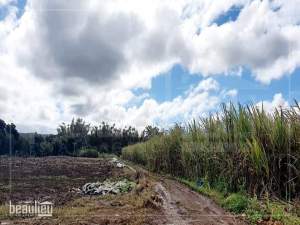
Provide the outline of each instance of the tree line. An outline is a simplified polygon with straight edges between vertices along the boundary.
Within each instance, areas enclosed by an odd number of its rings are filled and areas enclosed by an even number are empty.
[[[139,142],[148,140],[151,137],[157,135],[160,131],[157,127],[147,126],[141,134],[138,133],[137,129],[131,126],[123,128],[118,128],[115,124],[111,125],[105,122],[100,123],[98,126],[92,126],[80,118],[76,119],[73,119],[70,124],[61,123],[57,129],[57,134],[52,134],[46,135],[35,133],[19,133],[14,123],[9,124],[0,118],[0,155],[32,156],[53,156],[64,155],[77,156],[82,149],[92,148],[96,150],[100,153],[120,154],[123,147]]]

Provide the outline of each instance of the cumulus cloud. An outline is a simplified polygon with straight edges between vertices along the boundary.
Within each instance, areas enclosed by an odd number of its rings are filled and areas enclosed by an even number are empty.
[[[38,80],[24,69],[17,67],[7,58],[0,58],[0,88],[1,92],[0,103],[0,114],[2,118],[10,122],[14,122],[18,124],[34,127],[36,125],[41,125],[44,123],[49,123],[52,131],[51,123],[56,122],[60,115],[56,107],[56,102],[58,99],[48,97],[51,95],[51,89],[49,85]],[[48,133],[49,129],[43,131]]]
[[[233,98],[237,96],[238,92],[238,90],[236,89],[231,89],[227,91],[225,91],[224,90],[223,95],[225,98],[230,97],[228,98]]]
[[[262,101],[256,104],[259,108],[263,108],[266,112],[270,113],[274,112],[275,109],[280,109],[280,108],[284,109],[289,107],[289,104],[287,100],[285,100],[282,94],[283,93],[278,93],[274,95],[272,101]]]
[[[139,107],[133,106],[126,109],[121,107],[113,109],[114,114],[110,115],[106,113],[109,109],[102,108],[100,113],[95,116],[102,118],[106,114],[106,120],[113,121],[113,118],[119,118],[118,123],[126,125],[135,124],[139,130],[143,129],[148,124],[154,124],[163,127],[167,127],[177,122],[184,122],[202,116],[206,116],[210,111],[215,109],[221,102],[223,98],[223,94],[224,90],[219,90],[219,85],[217,81],[211,78],[200,81],[196,86],[191,88],[183,95],[177,97],[172,100],[160,103],[152,98],[146,98]],[[208,83],[211,88],[206,87]],[[206,88],[198,88],[200,87],[204,87]]]
[[[195,43],[195,54],[199,60],[195,60],[191,67],[193,71],[200,71],[207,75],[218,74],[241,66],[249,68],[252,72],[256,79],[264,83],[268,83],[274,79],[278,79],[286,74],[292,73],[295,68],[299,66],[299,41],[295,40],[299,37],[300,28],[295,22],[286,18],[287,13],[282,13],[282,11],[293,11],[296,9],[291,9],[288,2],[281,1],[279,10],[274,11],[274,3],[267,1],[253,1],[243,6],[241,11],[237,20],[233,22],[229,22],[217,27],[216,24],[203,28],[199,36],[193,39]],[[293,5],[297,8],[300,6]]]
[[[9,4],[9,3],[13,1],[14,0],[0,0],[0,6],[4,6]]]
[[[287,12],[296,10],[299,5],[293,4],[296,8],[291,8],[290,4],[285,1],[250,1],[242,0],[220,1],[213,3],[209,1],[177,1],[176,4],[170,1],[163,1],[143,2],[131,0],[125,4],[121,1],[113,1],[105,2],[77,0],[73,2],[56,0],[50,1],[42,1],[30,0],[27,5],[26,11],[18,26],[10,36],[6,44],[16,57],[20,64],[29,68],[36,76],[48,79],[67,79],[72,82],[74,78],[78,78],[89,84],[95,84],[104,86],[121,81],[126,87],[149,87],[151,78],[167,70],[176,63],[186,66],[190,71],[207,75],[226,73],[239,67],[249,67],[258,81],[267,83],[274,79],[278,79],[286,73],[290,73],[299,65],[299,35],[298,16]],[[212,22],[220,15],[226,13],[235,5],[241,6],[241,12],[236,21],[225,23],[220,27]],[[274,7],[280,8],[274,11]],[[197,35],[199,28],[201,32]]]
[[[50,1],[39,1],[33,0],[28,2],[26,11],[19,22],[19,26],[7,37],[5,46],[9,52],[13,54],[20,65],[28,68],[36,76],[47,80],[62,79],[72,82],[80,80],[88,85],[96,85],[103,88],[122,85],[128,88],[133,87],[149,87],[151,78],[170,68],[181,54],[184,58],[189,57],[178,25],[180,26],[179,15],[170,4],[161,4],[160,8],[151,7],[147,9],[152,14],[145,18],[137,6],[143,7],[142,11],[146,9],[139,1],[129,1],[128,4],[133,8],[123,7],[121,1],[106,2],[77,0],[76,2],[54,0]],[[152,6],[160,7],[159,1],[155,1]],[[63,95],[67,88],[63,87],[62,91]]]
[[[219,83],[215,80],[211,78],[207,78],[209,79],[206,79],[199,83],[197,87],[193,90],[194,92],[205,91],[214,90],[218,90],[219,88]]]
[[[220,99],[229,99],[237,95],[237,89],[226,90],[211,77],[192,87],[184,94],[170,101],[159,103],[147,94],[153,78],[168,71],[176,64],[180,64],[190,72],[205,76],[212,76],[218,74],[242,74],[243,67],[249,69],[257,80],[266,84],[285,75],[290,74],[300,65],[300,21],[298,0],[285,1],[281,0],[267,1],[253,0],[220,0],[216,1],[202,0],[153,0],[149,1],[131,0],[120,0],[108,1],[86,0],[65,1],[57,0],[28,0],[23,14],[19,19],[14,1],[0,0],[0,6],[8,7],[8,13],[4,19],[0,21],[0,111],[2,115],[27,127],[33,124],[44,129],[42,125],[46,121],[56,124],[68,120],[73,116],[83,116],[93,121],[108,120],[141,126],[160,120],[165,123],[206,113],[219,103]],[[238,6],[240,10],[238,18],[234,21],[228,21],[219,26],[214,21],[221,15],[228,14],[233,6]],[[132,89],[143,88],[145,93],[141,95],[134,94]]]

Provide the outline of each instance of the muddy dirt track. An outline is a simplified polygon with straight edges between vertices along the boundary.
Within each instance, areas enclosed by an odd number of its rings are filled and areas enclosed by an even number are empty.
[[[185,186],[181,184],[176,181],[168,179],[161,179],[161,182],[157,184],[157,188],[163,197],[164,201],[163,207],[167,216],[169,224],[179,225],[183,224],[200,225],[217,225],[222,224],[226,225],[245,224],[243,222],[216,205],[213,201],[191,190]]]
[[[242,225],[246,224],[216,205],[213,201],[191,190],[184,185],[174,180],[151,174],[136,166],[129,168],[117,168],[107,159],[94,159],[63,157],[29,158],[15,158],[10,161],[4,157],[0,157],[0,214],[0,222],[5,222],[9,224],[112,224],[121,225],[129,224],[136,225],[146,224],[153,225],[167,224],[180,225]],[[119,179],[125,177],[138,183],[130,193],[120,195],[94,196],[84,196],[72,190],[79,187],[88,182],[102,181],[108,178],[113,179]],[[10,219],[5,214],[8,200],[18,201],[33,200],[45,200],[54,202],[54,212],[52,218],[16,218]],[[9,174],[11,174],[12,187],[9,186]]]

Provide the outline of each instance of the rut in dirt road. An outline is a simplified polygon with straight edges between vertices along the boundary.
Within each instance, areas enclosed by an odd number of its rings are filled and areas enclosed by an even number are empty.
[[[159,193],[163,200],[163,207],[165,211],[166,216],[168,219],[170,224],[177,225],[181,225],[186,223],[186,221],[178,214],[177,209],[177,208],[173,206],[172,201],[170,195],[165,188],[161,183],[158,183],[155,187],[155,188],[158,194]]]
[[[181,184],[176,181],[168,179],[164,179],[157,184],[155,188],[157,193],[160,195],[163,200],[163,207],[166,216],[168,220],[168,224],[179,225],[241,225],[245,225],[245,223],[234,216],[228,213],[223,209],[218,206],[211,200],[191,190],[185,186]]]

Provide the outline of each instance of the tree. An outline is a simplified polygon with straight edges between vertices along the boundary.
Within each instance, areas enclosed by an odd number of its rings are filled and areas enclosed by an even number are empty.
[[[92,127],[82,119],[78,118],[79,119],[72,119],[70,124],[63,123],[58,126],[57,131],[57,135],[25,134],[19,134],[14,124],[8,124],[3,120],[0,119],[0,154],[10,154],[10,145],[11,147],[12,153],[20,156],[34,156],[65,155],[69,155],[74,156],[78,155],[80,149],[88,147],[94,147],[98,152],[120,154],[123,147],[141,141],[137,130],[133,127],[117,128],[114,123],[113,125],[103,122],[96,126]],[[149,128],[148,126],[147,137],[158,133],[158,128]]]
[[[5,154],[6,144],[6,124],[4,120],[0,119],[0,154]]]
[[[11,154],[9,153],[15,154],[16,146],[18,142],[19,138],[19,134],[17,130],[16,131],[16,127],[13,123],[9,124],[6,124],[4,120],[0,119],[0,154]]]
[[[83,119],[79,118],[75,120],[74,117],[71,122],[71,124],[65,125],[67,124],[63,123],[59,126],[57,130],[58,134],[57,136],[61,139],[59,144],[64,145],[61,149],[63,154],[72,155],[79,149],[88,145],[88,136],[90,129],[90,124],[87,124]]]
[[[142,133],[142,140],[147,141],[145,140],[149,140],[152,136],[153,137],[157,135],[160,135],[161,133],[158,127],[153,127],[150,125],[148,125],[148,127],[147,125]]]
[[[53,146],[50,142],[44,141],[42,143],[41,141],[40,148],[41,149],[40,152],[41,156],[48,156],[52,155],[53,151]]]

